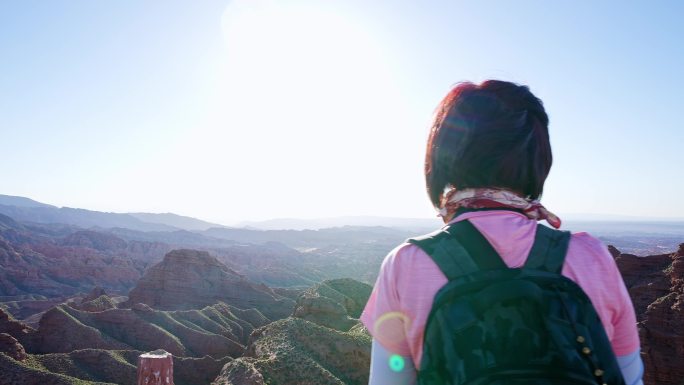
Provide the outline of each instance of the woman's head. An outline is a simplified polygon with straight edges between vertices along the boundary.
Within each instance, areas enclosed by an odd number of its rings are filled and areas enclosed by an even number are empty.
[[[552,156],[548,132],[548,118],[541,101],[531,93],[527,87],[504,81],[488,80],[479,85],[471,83],[462,83],[453,88],[438,106],[428,140],[425,167],[427,191],[434,206],[439,207],[443,192],[449,185],[458,189],[485,187],[506,189],[537,200],[542,193],[544,183],[552,164]]]

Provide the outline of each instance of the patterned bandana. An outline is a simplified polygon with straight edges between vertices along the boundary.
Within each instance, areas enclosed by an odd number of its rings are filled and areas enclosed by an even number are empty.
[[[452,219],[457,209],[462,208],[480,209],[485,208],[512,208],[520,210],[530,219],[541,220],[546,220],[549,224],[555,228],[560,228],[561,224],[560,218],[546,209],[538,200],[532,200],[524,198],[508,190],[487,188],[471,188],[460,191],[453,189],[446,193],[442,200],[441,208],[438,214],[447,222]]]

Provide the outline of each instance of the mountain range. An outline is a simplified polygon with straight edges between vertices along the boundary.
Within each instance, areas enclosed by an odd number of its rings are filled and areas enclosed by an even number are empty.
[[[172,213],[112,213],[65,207],[59,207],[39,202],[25,197],[5,195],[0,195],[0,213],[22,221],[41,223],[59,223],[75,225],[82,227],[123,228],[141,231],[172,231],[176,230],[197,231],[204,231],[214,228],[236,228],[256,230],[314,230],[337,227],[386,227],[418,233],[428,232],[440,227],[442,223],[438,217],[430,218],[412,218],[369,216],[347,216],[301,219],[303,218],[278,218],[259,221],[242,221],[230,226]],[[567,214],[561,216],[565,221],[565,226],[572,230],[584,230],[598,233],[625,234],[655,233],[659,234],[684,235],[684,217],[674,218],[643,217],[623,215],[575,214]]]
[[[150,213],[119,213],[103,212],[74,208],[54,206],[23,197],[4,195],[0,195],[0,213],[21,221],[40,223],[59,223],[79,226],[87,228],[91,227],[112,228],[124,228],[142,231],[204,230],[215,227],[224,227],[221,225],[200,220],[195,218],[169,213],[156,214]]]

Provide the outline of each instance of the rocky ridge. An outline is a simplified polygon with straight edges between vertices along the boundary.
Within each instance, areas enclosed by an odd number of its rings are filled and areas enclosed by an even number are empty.
[[[142,242],[128,242],[109,234],[55,226],[39,227],[31,227],[21,224],[8,217],[0,215],[0,288],[0,303],[7,309],[23,319],[46,310],[50,307],[99,286],[115,292],[125,293],[136,284],[150,261],[161,258],[164,252],[168,251],[168,246]]]
[[[86,349],[64,353],[29,355],[23,360],[17,360],[0,350],[0,385],[98,385],[132,384],[136,383],[136,373],[137,357],[144,352],[133,350],[115,350]],[[202,358],[174,357],[174,384],[179,385],[189,385],[208,384],[227,362],[232,360],[228,357],[217,359],[206,356]]]
[[[322,326],[341,331],[348,331],[359,323],[358,319],[372,289],[370,285],[350,279],[336,279],[324,281],[310,288],[302,293],[297,300],[293,316],[307,320]]]
[[[6,354],[13,359],[17,361],[23,361],[28,357],[23,347],[16,338],[6,333],[0,333],[0,351]]]
[[[131,309],[111,309],[99,312],[82,311],[63,305],[54,308],[44,314],[37,331],[32,337],[30,345],[30,352],[41,353],[69,352],[75,350],[89,348],[120,350],[140,350],[147,351],[162,348],[175,356],[186,357],[201,357],[208,355],[217,358],[227,356],[236,357],[242,354],[248,337],[253,329],[265,325],[268,321],[265,317],[235,308],[222,303],[218,303],[200,310],[174,311],[159,311],[144,305],[135,306]],[[248,315],[240,317],[244,312]]]
[[[199,310],[160,311],[139,303],[128,309],[111,309],[93,312],[77,309],[73,306],[60,305],[45,313],[37,330],[28,327],[1,312],[0,332],[20,333],[22,342],[7,334],[8,346],[26,346],[27,353],[23,359],[12,358],[9,354],[18,350],[7,347],[0,350],[0,369],[12,379],[0,384],[18,384],[26,378],[36,384],[52,384],[131,383],[135,375],[135,357],[143,351],[161,348],[174,353],[176,384],[209,383],[212,379],[217,384],[361,384],[367,383],[370,354],[370,336],[356,319],[370,292],[370,286],[352,280],[342,279],[326,281],[301,293],[300,298],[327,298],[345,310],[340,319],[353,322],[353,326],[343,332],[320,325],[331,320],[330,314],[317,312],[315,307],[308,308],[306,313],[314,323],[294,316],[271,322],[257,310],[243,310],[221,303]],[[101,290],[94,290],[79,306],[107,296]],[[238,342],[217,347],[225,338]],[[196,372],[183,371],[183,365]],[[239,346],[234,352],[226,348]],[[203,340],[197,333],[207,334]]]
[[[355,327],[347,332],[341,332],[298,318],[291,317],[276,321],[255,331],[251,336],[244,356],[236,359],[225,365],[219,375],[212,384],[217,385],[243,384],[248,385],[272,384],[283,385],[320,385],[324,384],[347,385],[358,385],[367,384],[369,370],[371,337],[362,327]]]
[[[225,365],[213,385],[262,385],[266,384],[289,385],[301,384],[312,385],[328,384],[347,385],[366,384],[368,380],[371,337],[358,319],[372,289],[369,285],[350,279],[336,279],[325,281],[306,290],[299,296],[292,317],[276,321],[254,331],[247,344],[245,354]]]
[[[657,299],[647,307],[643,320],[640,324],[640,333],[643,345],[642,349],[645,359],[645,364],[648,369],[645,378],[646,382],[660,385],[681,384],[684,377],[684,243],[677,252],[671,256],[672,260],[671,264],[664,270],[664,274],[670,278],[670,292],[664,296]]]

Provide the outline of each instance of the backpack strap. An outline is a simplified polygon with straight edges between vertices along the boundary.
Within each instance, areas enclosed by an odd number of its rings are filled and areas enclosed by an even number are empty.
[[[506,266],[491,245],[469,221],[465,220],[455,223],[433,233],[407,240],[410,244],[415,244],[430,256],[447,278],[451,280],[484,269],[505,268]]]
[[[533,245],[524,266],[525,268],[536,269],[559,274],[561,273],[566,254],[570,239],[570,232],[555,230],[538,223]]]
[[[503,269],[508,268],[499,255],[487,240],[475,227],[469,220],[464,220],[455,223],[448,227],[445,231],[454,236],[468,253],[478,266],[480,270],[499,269]]]
[[[472,259],[468,253],[458,241],[444,229],[419,237],[408,239],[407,242],[415,245],[421,248],[435,263],[446,277],[450,281],[461,276],[469,274],[478,270],[477,264]]]

